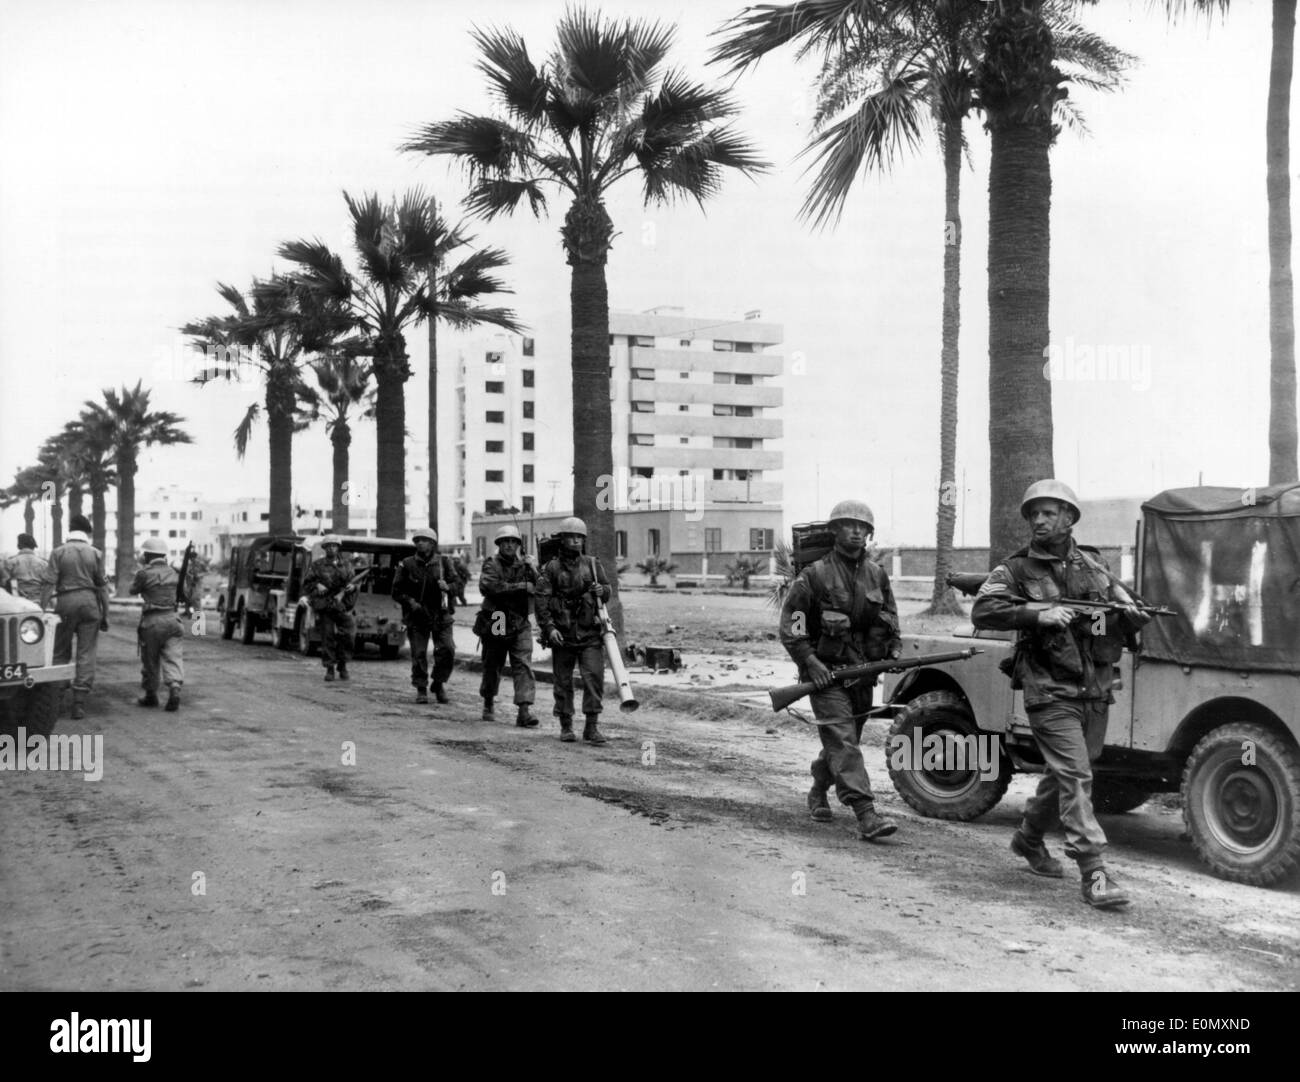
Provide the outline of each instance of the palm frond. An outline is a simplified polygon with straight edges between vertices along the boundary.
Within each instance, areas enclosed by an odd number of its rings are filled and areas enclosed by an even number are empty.
[[[260,404],[255,402],[249,406],[234,433],[234,441],[238,458],[242,460],[245,456],[254,424],[260,413]]]
[[[458,302],[451,302],[438,305],[438,315],[452,327],[463,330],[483,325],[489,325],[499,327],[512,333],[522,333],[528,329],[527,325],[520,322],[516,313],[511,309],[500,307],[486,307]]]
[[[476,65],[494,87],[495,95],[511,115],[527,125],[537,125],[543,118],[548,86],[529,56],[524,40],[516,33],[508,28],[503,30],[472,30],[471,35],[478,47],[482,57]]]
[[[532,140],[527,134],[499,119],[462,113],[456,119],[424,126],[410,139],[400,146],[401,150],[432,155],[449,155],[462,159],[469,167],[473,176],[507,175],[518,168],[532,147]]]
[[[786,5],[762,4],[747,7],[711,35],[724,39],[712,50],[709,64],[729,64],[728,73],[737,73],[756,63],[766,54],[791,43],[804,39],[795,54],[799,60],[812,51],[838,52],[865,33],[888,29],[898,14],[896,4],[871,2],[867,0],[800,0]]]
[[[513,180],[503,178],[482,179],[471,188],[463,202],[468,211],[490,221],[499,215],[513,213],[520,201],[526,197],[531,211],[537,218],[546,208],[546,199],[537,179]]]

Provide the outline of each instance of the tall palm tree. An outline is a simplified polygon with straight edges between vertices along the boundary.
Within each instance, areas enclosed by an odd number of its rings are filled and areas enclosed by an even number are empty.
[[[45,497],[49,490],[48,483],[43,471],[38,467],[26,467],[16,471],[13,483],[0,493],[0,507],[8,507],[23,502],[24,532],[34,536],[35,530],[35,504]]]
[[[508,265],[508,256],[501,249],[489,248],[472,251],[453,266],[448,266],[449,259],[475,239],[465,233],[463,222],[449,229],[439,216],[435,222],[440,238],[437,257],[430,263],[427,273],[428,312],[427,321],[429,363],[428,388],[428,524],[436,532],[438,528],[439,490],[438,440],[437,327],[440,318],[458,330],[481,325],[494,325],[516,333],[523,329],[509,309],[484,307],[476,303],[478,298],[493,294],[511,292],[491,272]]]
[[[192,442],[191,436],[178,427],[185,419],[169,411],[151,411],[149,402],[151,391],[143,389],[141,380],[134,389],[123,386],[120,393],[112,388],[103,389],[103,403],[88,401],[86,406],[92,413],[100,409],[112,423],[112,442],[118,483],[116,556],[115,575],[117,596],[125,596],[133,575],[135,540],[135,478],[141,449],[154,445],[166,446]]]
[[[682,196],[700,204],[720,190],[724,168],[752,176],[766,168],[749,142],[723,123],[738,110],[729,94],[693,82],[678,70],[662,71],[674,30],[661,24],[630,20],[617,22],[575,6],[560,17],[554,49],[540,67],[533,62],[523,40],[511,29],[473,31],[481,56],[479,64],[504,115],[464,115],[424,126],[402,149],[459,159],[467,168],[472,185],[465,206],[486,219],[513,212],[524,200],[536,216],[546,209],[546,186],[571,199],[560,233],[571,273],[571,332],[574,473],[573,508],[587,522],[591,547],[607,568],[617,567],[612,509],[597,506],[603,479],[613,475],[609,374],[609,325],[606,265],[615,230],[604,201],[609,189],[626,175],[639,176],[646,205],[665,203]],[[611,612],[621,621],[615,577]]]
[[[373,416],[373,392],[369,363],[345,352],[318,358],[309,365],[316,378],[317,388],[304,385],[300,393],[302,405],[312,420],[324,419],[333,448],[333,479],[332,532],[343,532],[349,529],[349,507],[348,490],[350,445],[352,438],[349,416],[354,407],[362,406],[362,416]]]
[[[65,432],[47,438],[39,450],[37,468],[48,483],[52,541],[52,547],[57,547],[63,543],[63,499],[74,489],[78,490],[76,510],[70,509],[69,516],[80,513],[80,487],[79,466],[73,456],[73,450]]]
[[[405,536],[405,383],[411,375],[404,335],[406,330],[428,315],[427,270],[438,258],[439,235],[437,214],[433,199],[417,188],[385,206],[374,193],[356,199],[343,192],[352,221],[353,242],[360,270],[358,277],[348,271],[341,258],[320,241],[297,240],[280,245],[279,255],[297,266],[290,277],[322,302],[349,311],[353,326],[365,340],[376,385],[377,467],[376,525],[379,536],[400,537]]]
[[[797,56],[821,53],[813,138],[805,150],[816,173],[800,214],[821,226],[838,221],[854,180],[864,172],[887,171],[903,151],[918,148],[928,121],[936,130],[945,172],[941,352],[940,473],[937,497],[936,564],[929,613],[950,615],[961,611],[955,594],[948,586],[956,513],[956,445],[959,357],[961,232],[960,203],[961,156],[966,144],[964,122],[979,103],[973,88],[990,9],[985,0],[927,0],[923,2],[866,3],[861,0],[826,0],[818,4],[765,5],[747,8],[717,32],[725,39],[713,51],[714,62],[729,62],[731,72],[740,71],[780,47],[798,43]],[[1075,80],[1098,89],[1115,89],[1121,71],[1134,59],[1072,21],[1065,0],[1050,0],[1046,12]],[[1082,119],[1068,101],[1060,101],[1057,109],[1065,123],[1082,128]]]
[[[106,491],[116,484],[113,445],[114,422],[103,407],[97,405],[83,410],[76,421],[69,423],[68,430],[75,443],[91,499],[92,544],[102,552],[106,544]]]

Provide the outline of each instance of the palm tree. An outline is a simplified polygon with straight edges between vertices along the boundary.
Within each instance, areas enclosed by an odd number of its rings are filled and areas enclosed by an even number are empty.
[[[23,516],[24,520],[24,532],[34,536],[35,528],[35,504],[46,496],[48,490],[48,481],[40,467],[26,467],[16,471],[13,483],[0,493],[0,507],[8,507],[20,502],[24,504]]]
[[[75,440],[77,451],[85,473],[85,481],[91,497],[92,544],[103,553],[106,543],[106,491],[116,484],[113,444],[114,421],[102,406],[96,405],[82,411],[77,420],[69,424],[68,429]]]
[[[373,416],[373,389],[370,385],[370,365],[345,351],[320,358],[310,364],[318,386],[314,388],[304,385],[300,392],[303,407],[313,421],[324,417],[333,448],[333,483],[332,532],[346,532],[349,528],[349,507],[348,490],[350,445],[352,438],[349,416],[354,407],[363,406],[362,416]]]
[[[360,269],[359,277],[348,272],[341,258],[320,241],[297,240],[283,244],[278,253],[298,268],[290,278],[320,300],[350,314],[352,324],[365,340],[376,385],[375,410],[377,429],[377,533],[383,537],[405,536],[405,382],[411,375],[403,332],[429,313],[426,273],[438,260],[440,239],[435,201],[417,188],[385,207],[374,193],[356,199],[343,192],[352,221],[353,241]]]
[[[38,452],[37,469],[48,484],[52,541],[52,547],[57,547],[63,543],[63,512],[62,501],[73,489],[77,489],[76,508],[68,510],[70,516],[80,513],[80,490],[79,467],[73,457],[72,448],[65,432],[47,438]]]
[[[523,329],[510,310],[502,308],[485,308],[474,303],[478,297],[510,291],[490,273],[507,265],[508,257],[501,249],[487,248],[472,252],[453,267],[447,268],[448,258],[453,252],[470,244],[474,238],[465,234],[463,223],[449,229],[439,216],[435,222],[440,238],[437,257],[430,263],[427,274],[429,312],[427,318],[429,364],[428,389],[428,525],[437,532],[439,500],[438,438],[437,323],[441,318],[457,329],[481,325],[494,325],[515,332]]]
[[[940,477],[937,497],[936,566],[929,613],[954,615],[962,610],[948,584],[956,513],[956,443],[959,357],[961,232],[960,203],[961,156],[966,144],[964,122],[979,105],[974,85],[990,11],[984,0],[941,0],[919,3],[865,3],[861,0],[826,0],[818,4],[749,7],[718,31],[726,37],[713,56],[738,72],[781,46],[798,42],[799,58],[819,50],[823,57],[814,122],[815,136],[804,151],[817,171],[800,213],[820,226],[837,222],[853,182],[861,172],[886,171],[903,151],[918,148],[928,121],[937,132],[945,173],[944,274],[941,341]],[[1121,71],[1135,59],[1074,23],[1063,0],[1052,0],[1045,11],[1075,80],[1097,89],[1115,89]],[[1082,129],[1082,117],[1063,99],[1057,107],[1064,122]]]
[[[192,442],[191,437],[178,427],[185,419],[169,411],[151,411],[149,407],[150,391],[143,389],[141,380],[133,390],[123,386],[120,393],[112,388],[103,389],[104,403],[87,402],[86,407],[93,413],[99,410],[112,422],[112,443],[118,480],[116,557],[115,574],[117,596],[125,596],[133,575],[135,540],[135,480],[140,450],[151,445],[172,445]]]
[[[609,372],[609,328],[606,265],[615,230],[605,204],[606,192],[623,177],[635,174],[641,179],[645,204],[663,204],[681,196],[702,203],[720,190],[724,168],[752,176],[766,168],[747,141],[723,123],[738,110],[729,94],[690,81],[683,72],[661,70],[673,38],[672,27],[632,20],[618,22],[574,6],[558,22],[555,47],[542,66],[534,65],[523,40],[512,29],[473,31],[481,56],[478,69],[485,75],[504,116],[462,115],[425,126],[403,146],[404,150],[455,157],[467,167],[471,184],[465,206],[486,219],[513,212],[524,200],[537,217],[546,209],[546,186],[571,199],[560,233],[571,273],[571,342],[574,472],[573,509],[588,524],[590,548],[607,567],[617,567],[612,508],[598,506],[602,478],[613,476]],[[622,625],[616,581],[610,607],[615,623]]]

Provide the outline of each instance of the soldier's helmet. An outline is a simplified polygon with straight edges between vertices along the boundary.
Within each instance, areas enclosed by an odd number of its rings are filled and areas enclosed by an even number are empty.
[[[428,529],[421,529],[414,531],[411,535],[411,541],[413,544],[420,540],[427,540],[436,544],[438,539],[436,532],[430,528]]]
[[[332,545],[337,546],[341,546],[341,539],[338,535],[330,534],[322,537],[320,543],[324,547]]]
[[[837,521],[850,520],[865,523],[874,533],[874,516],[870,508],[865,502],[850,499],[841,501],[832,508],[828,521],[833,524]]]
[[[1078,498],[1070,487],[1056,479],[1045,479],[1033,483],[1025,491],[1020,507],[1022,518],[1027,518],[1029,503],[1039,499],[1051,499],[1058,500],[1068,505],[1073,512],[1075,522],[1079,521],[1081,514]]]
[[[587,535],[587,528],[584,522],[579,518],[571,516],[562,519],[558,526],[556,531],[557,535],[570,534],[574,534],[579,535],[585,538]]]
[[[522,537],[518,529],[512,525],[503,525],[497,532],[494,537],[494,543],[499,544],[503,541],[511,539],[522,542]]]
[[[155,556],[166,556],[168,552],[166,543],[164,539],[151,537],[144,540],[141,545],[141,552],[144,555]]]

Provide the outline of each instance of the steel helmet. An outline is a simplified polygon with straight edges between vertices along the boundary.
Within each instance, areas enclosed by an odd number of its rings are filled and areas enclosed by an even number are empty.
[[[341,539],[337,534],[324,535],[320,540],[320,543],[322,547],[330,545],[341,545]]]
[[[141,553],[147,555],[166,556],[168,552],[168,548],[165,541],[161,538],[150,537],[144,540],[141,546]]]
[[[422,539],[428,540],[436,544],[438,540],[436,531],[429,529],[421,529],[414,531],[411,535],[411,540],[412,544]]]
[[[587,528],[584,522],[579,518],[571,516],[563,519],[558,525],[556,532],[557,534],[576,534],[585,538],[587,535]]]
[[[494,543],[498,544],[505,540],[512,539],[522,542],[522,538],[518,529],[512,525],[504,525],[499,528],[494,537]]]
[[[1028,506],[1032,501],[1040,499],[1051,499],[1060,501],[1068,505],[1073,512],[1075,523],[1082,517],[1078,499],[1072,489],[1059,480],[1045,479],[1033,483],[1025,491],[1020,507],[1022,518],[1028,518]]]
[[[874,516],[870,508],[862,501],[849,499],[840,501],[832,509],[828,521],[832,523],[842,520],[851,520],[865,523],[874,531]]]

